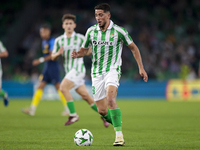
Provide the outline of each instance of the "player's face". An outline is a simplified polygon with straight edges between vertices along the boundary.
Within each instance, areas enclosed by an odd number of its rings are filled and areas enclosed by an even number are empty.
[[[76,26],[75,22],[71,19],[65,19],[62,26],[65,31],[65,32],[70,33],[72,33],[76,27]]]
[[[109,12],[104,12],[104,10],[98,9],[96,9],[95,12],[95,17],[100,28],[104,28],[107,22],[109,22],[110,16],[111,16]]]
[[[47,28],[41,28],[40,31],[40,35],[42,39],[47,40],[50,38],[51,31]]]

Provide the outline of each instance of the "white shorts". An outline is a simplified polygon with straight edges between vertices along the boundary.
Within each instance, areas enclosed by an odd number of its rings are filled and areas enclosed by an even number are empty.
[[[106,89],[108,85],[112,85],[117,87],[117,89],[119,85],[120,73],[115,70],[111,71],[108,71],[110,72],[103,74],[96,77],[92,77],[92,90],[94,101],[97,101],[102,99],[106,97]]]
[[[65,78],[73,82],[75,86],[74,85],[74,89],[76,89],[80,86],[84,84],[85,80],[84,81],[85,73],[79,72],[75,69],[73,69],[69,71],[65,76]]]

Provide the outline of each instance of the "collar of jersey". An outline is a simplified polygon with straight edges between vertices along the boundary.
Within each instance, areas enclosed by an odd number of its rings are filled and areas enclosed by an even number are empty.
[[[112,20],[110,20],[110,24],[107,29],[107,30],[111,30],[112,26],[113,28],[113,24]],[[98,24],[97,26],[97,30],[101,30]]]
[[[75,36],[75,32],[74,30],[70,38],[73,38]],[[67,36],[65,32],[64,33],[64,38],[67,38]]]

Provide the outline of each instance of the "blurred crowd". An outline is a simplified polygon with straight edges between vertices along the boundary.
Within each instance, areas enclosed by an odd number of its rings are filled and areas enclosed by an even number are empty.
[[[117,24],[127,29],[133,40],[140,49],[143,60],[144,66],[148,74],[150,79],[166,80],[172,78],[194,79],[198,77],[198,71],[200,56],[200,11],[197,10],[200,8],[200,0],[133,0],[107,0],[111,7],[111,19]],[[70,2],[62,1],[56,2],[52,0],[44,0],[40,2],[42,10],[40,14],[26,33],[16,49],[17,62],[12,68],[11,70],[7,63],[4,67],[4,78],[19,78],[35,80],[42,71],[42,65],[34,68],[32,65],[32,60],[42,56],[41,49],[41,40],[39,34],[39,28],[42,23],[49,23],[52,27],[52,36],[56,37],[64,33],[61,19],[63,14],[70,13],[77,15],[77,25],[76,32],[85,34],[87,28],[96,23],[93,9],[96,4],[101,3],[101,1],[76,1]],[[123,61],[122,66],[122,78],[139,80],[141,79],[138,73],[138,67],[129,49],[125,45],[124,47],[122,57]],[[85,61],[87,72],[87,78],[90,78],[91,59],[86,56]],[[61,68],[61,72],[65,73]]]

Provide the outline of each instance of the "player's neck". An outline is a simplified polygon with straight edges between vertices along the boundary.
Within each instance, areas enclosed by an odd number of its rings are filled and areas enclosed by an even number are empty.
[[[73,33],[74,32],[65,32],[65,33],[68,39],[69,38],[70,38]]]
[[[105,26],[99,28],[104,32],[107,28],[108,28],[110,24],[110,20],[106,22],[108,23],[105,24]]]

